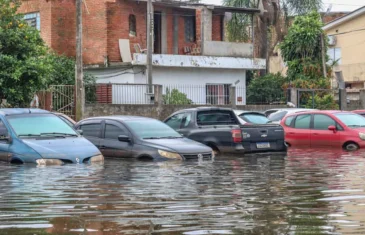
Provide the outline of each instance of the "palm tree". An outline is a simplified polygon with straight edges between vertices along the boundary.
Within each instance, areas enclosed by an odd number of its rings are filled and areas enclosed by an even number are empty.
[[[322,4],[322,0],[223,0],[223,4],[226,6],[241,7],[258,7],[262,8],[266,11],[255,19],[255,40],[256,44],[255,47],[257,50],[255,54],[257,57],[269,59],[278,43],[282,41],[287,32],[290,18],[296,15],[301,15],[313,11],[320,11]],[[249,18],[239,14],[232,14],[232,20],[228,23],[227,28],[230,41],[247,41],[247,25],[250,24]]]

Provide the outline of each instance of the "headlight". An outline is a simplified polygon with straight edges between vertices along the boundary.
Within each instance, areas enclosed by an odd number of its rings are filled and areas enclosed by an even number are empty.
[[[160,155],[161,156],[165,158],[171,159],[182,160],[182,157],[177,153],[167,152],[169,151],[158,150],[158,152]]]
[[[360,131],[359,136],[361,140],[365,140],[365,133],[361,133]]]
[[[95,156],[90,159],[91,164],[92,163],[99,162],[103,162],[104,160],[103,154],[102,156],[101,154],[96,156]]]
[[[63,161],[56,159],[37,159],[36,161],[38,165],[42,166],[55,165],[62,165],[64,164]]]

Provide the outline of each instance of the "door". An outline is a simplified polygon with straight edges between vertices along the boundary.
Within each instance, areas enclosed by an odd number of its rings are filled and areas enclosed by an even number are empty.
[[[9,135],[8,131],[6,127],[0,118],[0,161],[4,161],[8,162],[9,160],[9,143],[8,139],[6,139]]]
[[[102,124],[101,120],[97,121],[96,120],[94,121],[90,121],[82,122],[80,126],[76,129],[81,129],[83,132],[83,136],[87,139],[97,147],[100,148],[101,134],[101,130]]]
[[[321,114],[315,114],[313,117],[313,127],[311,131],[311,147],[340,147],[342,146],[341,135],[341,129],[342,129],[336,122],[336,121],[327,115]],[[339,131],[334,132],[334,131],[327,130],[329,126],[336,126]]]
[[[310,114],[306,114],[304,115],[298,115],[295,119],[294,124],[293,122],[292,127],[287,129],[286,136],[286,142],[288,142],[291,146],[296,147],[309,147],[310,145],[310,134],[311,116]]]
[[[100,149],[103,154],[105,157],[109,157],[128,158],[132,156],[132,142],[122,142],[118,140],[118,137],[122,135],[125,136],[132,138],[131,134],[124,126],[124,125],[116,121],[112,121],[106,120],[108,121],[105,121],[104,133],[104,137],[101,142],[101,147]]]
[[[161,54],[162,45],[161,41],[161,30],[162,26],[161,22],[162,18],[162,13],[160,12],[154,12],[154,48],[154,53],[157,54]]]
[[[180,127],[179,131],[178,132],[184,136],[189,136],[190,128],[191,130],[192,120],[192,113],[188,112],[184,114]]]

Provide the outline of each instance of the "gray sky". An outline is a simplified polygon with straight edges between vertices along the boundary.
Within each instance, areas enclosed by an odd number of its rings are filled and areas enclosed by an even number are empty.
[[[352,11],[356,9],[362,7],[360,6],[365,6],[365,0],[323,0],[324,6],[323,8],[324,10],[328,9],[329,5],[332,4],[332,11]],[[204,3],[213,4],[221,4],[221,0],[203,0]]]

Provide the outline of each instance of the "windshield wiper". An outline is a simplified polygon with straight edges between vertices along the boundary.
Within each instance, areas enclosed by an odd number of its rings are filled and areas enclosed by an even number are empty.
[[[357,127],[365,127],[365,125],[349,125],[347,126],[351,128],[352,127],[356,128]]]
[[[162,139],[158,137],[144,137],[146,138],[142,138],[145,139]]]
[[[18,137],[39,137],[42,135],[36,134],[19,134]]]
[[[79,136],[77,134],[63,133],[53,132],[49,132],[51,133],[42,133],[39,135],[52,135],[64,137],[67,136],[71,136],[75,137]]]
[[[184,137],[172,136],[168,136],[166,137],[161,137],[161,139],[179,139]]]

